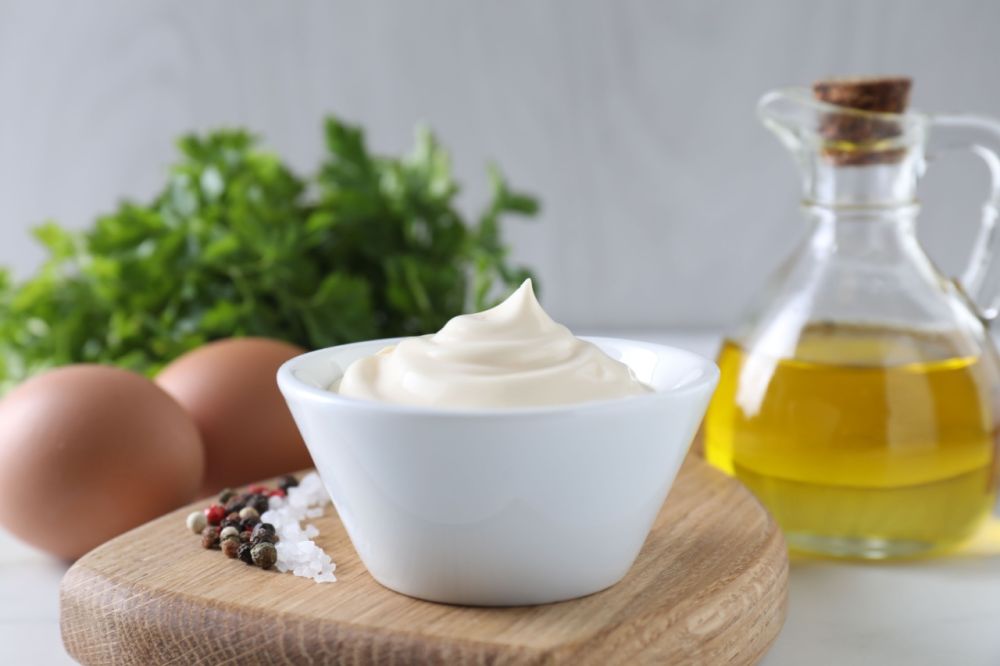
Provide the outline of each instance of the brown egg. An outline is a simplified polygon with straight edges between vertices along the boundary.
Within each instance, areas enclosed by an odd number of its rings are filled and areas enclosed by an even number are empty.
[[[194,422],[173,399],[147,378],[121,369],[95,365],[73,365],[46,372],[23,383],[0,401],[0,524],[29,543],[60,557],[74,559],[106,540],[192,500],[201,484],[204,452]]]
[[[283,342],[261,338],[234,338],[211,343],[185,354],[166,367],[155,380],[191,414],[201,434],[206,454],[206,471],[202,490],[205,494],[311,466],[311,460],[276,383],[276,372],[283,362],[303,352],[302,348]]]

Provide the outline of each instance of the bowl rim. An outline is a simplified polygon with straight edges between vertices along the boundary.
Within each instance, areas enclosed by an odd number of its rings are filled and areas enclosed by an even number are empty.
[[[405,339],[401,337],[368,340],[331,346],[297,355],[282,364],[276,374],[277,384],[284,395],[296,394],[332,405],[373,412],[444,417],[448,418],[467,417],[471,418],[563,414],[586,410],[610,409],[653,403],[705,390],[714,391],[720,376],[720,370],[713,361],[699,354],[673,346],[633,339],[602,336],[577,336],[600,347],[602,343],[637,346],[654,351],[658,354],[667,353],[684,357],[694,362],[701,370],[700,375],[679,387],[653,391],[649,393],[618,398],[553,405],[485,408],[454,408],[392,403],[349,397],[311,385],[295,375],[295,371],[305,364],[337,350],[344,350],[354,347],[376,347],[380,349]]]

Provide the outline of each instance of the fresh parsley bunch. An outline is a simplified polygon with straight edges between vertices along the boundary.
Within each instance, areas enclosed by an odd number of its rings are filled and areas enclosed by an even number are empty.
[[[367,150],[362,130],[330,116],[325,122],[326,156],[315,176],[305,179],[295,174],[276,156],[259,148],[254,137],[244,131],[228,130],[180,139],[181,160],[172,167],[166,187],[149,203],[124,202],[84,232],[69,232],[50,222],[33,231],[50,255],[39,272],[17,285],[0,270],[0,390],[47,367],[76,362],[110,363],[151,374],[180,354],[215,338],[244,335],[267,336],[314,348],[363,339],[431,332],[470,307],[487,307],[499,287],[510,288],[528,276],[527,270],[509,265],[499,223],[508,214],[532,216],[538,208],[535,198],[510,190],[497,169],[491,168],[492,199],[473,225],[464,220],[455,203],[458,190],[447,153],[427,130],[419,130],[411,153],[400,158],[373,155]]]

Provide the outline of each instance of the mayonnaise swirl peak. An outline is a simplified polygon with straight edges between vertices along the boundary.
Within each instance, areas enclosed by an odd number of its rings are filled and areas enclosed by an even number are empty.
[[[335,391],[345,396],[391,403],[446,408],[495,408],[558,405],[619,398],[652,392],[650,388],[638,381],[628,366],[611,358],[593,344],[576,338],[566,327],[553,321],[538,304],[529,278],[501,304],[482,312],[454,317],[436,334],[407,338],[370,356],[356,360],[346,370]]]

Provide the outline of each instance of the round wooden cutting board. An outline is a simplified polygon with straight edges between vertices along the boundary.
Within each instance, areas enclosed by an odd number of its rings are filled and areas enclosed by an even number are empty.
[[[380,586],[366,573],[332,507],[315,523],[322,532],[317,541],[336,561],[338,581],[325,584],[248,566],[200,547],[200,539],[185,529],[183,517],[206,501],[174,512],[108,542],[81,558],[67,573],[61,586],[61,624],[64,644],[71,655],[84,664],[190,664],[325,663],[348,664],[749,664],[757,662],[777,635],[785,617],[788,569],[785,545],[776,524],[744,487],[693,457],[686,462],[632,570],[623,581],[605,591],[580,599],[537,607],[477,608],[437,604],[404,597]]]

